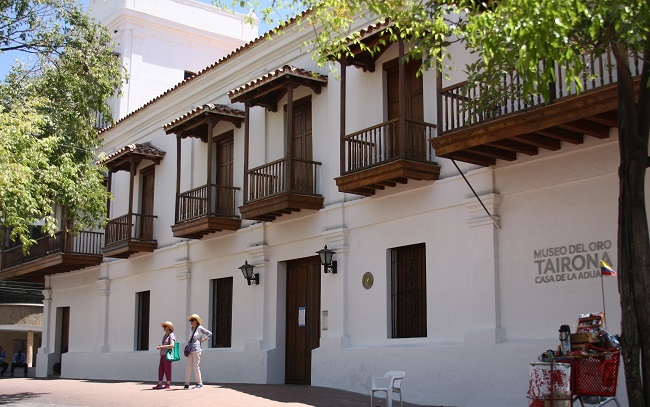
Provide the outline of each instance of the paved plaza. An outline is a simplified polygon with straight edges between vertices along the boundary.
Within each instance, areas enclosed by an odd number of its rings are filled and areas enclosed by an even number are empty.
[[[44,379],[15,377],[5,377],[0,378],[0,406],[38,407],[53,406],[63,407],[80,406],[136,406],[140,407],[151,406],[197,406],[242,407],[323,407],[348,406],[370,407],[370,396],[346,391],[310,386],[288,385],[234,384],[205,384],[202,389],[183,390],[182,385],[176,384],[168,390],[151,390],[156,382],[126,382],[78,380],[55,378]],[[386,406],[386,399],[375,400],[375,406]],[[404,403],[404,407],[425,407],[409,403]],[[399,400],[395,400],[394,406],[399,407]]]

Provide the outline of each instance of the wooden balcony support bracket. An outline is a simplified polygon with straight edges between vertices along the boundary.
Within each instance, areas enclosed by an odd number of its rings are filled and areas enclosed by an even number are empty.
[[[210,216],[206,216],[186,222],[173,225],[172,228],[173,236],[177,237],[195,239],[199,239],[206,235],[226,230],[229,231],[237,231],[241,226],[241,219],[237,218],[231,218]]]
[[[382,190],[386,187],[394,187],[397,183],[404,184],[410,179],[415,180],[419,180],[436,181],[439,176],[440,168],[435,162],[423,162],[404,159],[397,159],[386,163],[343,175],[335,179],[340,192],[351,193],[366,196],[370,196],[375,194],[376,190]]]
[[[241,218],[262,221],[272,221],[282,215],[303,210],[320,210],[323,206],[324,198],[319,195],[307,195],[291,193],[284,193],[251,202],[240,207]]]
[[[147,242],[132,240],[125,240],[114,244],[105,246],[103,249],[103,253],[105,257],[118,258],[129,258],[131,255],[142,252],[153,252],[157,247],[157,242]]]
[[[543,148],[552,151],[558,151],[561,147],[560,140],[546,137],[538,134],[528,133],[530,134],[523,134],[519,136],[515,136],[512,140],[519,141],[525,144],[533,146],[537,148]]]

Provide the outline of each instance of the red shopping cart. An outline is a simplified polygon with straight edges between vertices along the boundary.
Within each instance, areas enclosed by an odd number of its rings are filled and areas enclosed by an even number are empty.
[[[612,401],[619,407],[620,405],[616,397],[618,374],[620,359],[620,351],[616,349],[614,350],[608,350],[591,347],[599,353],[591,353],[581,358],[575,358],[572,362],[572,381],[571,390],[574,397],[573,403],[579,400],[581,407],[586,402],[592,404],[597,403],[596,407],[602,406]]]

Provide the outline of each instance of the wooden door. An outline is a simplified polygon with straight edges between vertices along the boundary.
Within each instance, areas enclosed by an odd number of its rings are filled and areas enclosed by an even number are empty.
[[[141,205],[139,235],[140,240],[147,241],[153,241],[153,231],[154,219],[153,215],[154,197],[155,171],[155,166],[151,165],[141,171],[142,180],[141,191]]]
[[[70,307],[61,307],[57,309],[59,309],[61,321],[60,319],[59,345],[59,349],[58,350],[60,354],[67,353],[69,350],[69,338],[70,316]]]
[[[287,264],[286,335],[285,374],[285,384],[311,384],[311,351],[319,346],[320,342],[320,261],[318,257],[309,258],[292,261]]]
[[[405,104],[406,110],[404,118],[420,123],[424,121],[423,92],[423,85],[422,76],[416,75],[422,60],[414,60],[406,63],[405,68],[406,99]],[[407,123],[407,135],[393,139],[390,145],[390,157],[399,154],[398,147],[399,143],[406,143],[405,153],[408,158],[422,158],[426,150],[426,139],[424,131],[424,127],[411,125]],[[384,68],[386,75],[386,96],[388,120],[396,119],[400,118],[399,71],[398,59],[385,63]]]
[[[296,192],[309,194],[314,193],[313,165],[307,161],[313,160],[312,149],[312,121],[311,100],[308,98],[294,102],[293,110],[292,129],[292,158],[294,159],[292,170],[292,182],[291,189]]]
[[[233,184],[234,148],[234,132],[230,131],[219,136],[216,140],[216,177],[214,178],[217,186],[212,195],[215,199],[216,207],[212,208],[219,215],[234,215],[234,192],[232,188]]]

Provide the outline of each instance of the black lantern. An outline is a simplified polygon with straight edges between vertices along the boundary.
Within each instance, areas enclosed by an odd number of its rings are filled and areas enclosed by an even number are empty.
[[[259,273],[253,273],[254,265],[250,265],[246,260],[245,264],[238,268],[242,271],[242,272],[247,281],[249,286],[253,283],[254,281],[255,285],[259,285]]]
[[[328,246],[326,244],[324,248],[316,252],[320,257],[321,264],[322,264],[324,269],[324,273],[328,273],[337,274],[337,261],[332,260],[334,252],[326,247]]]

